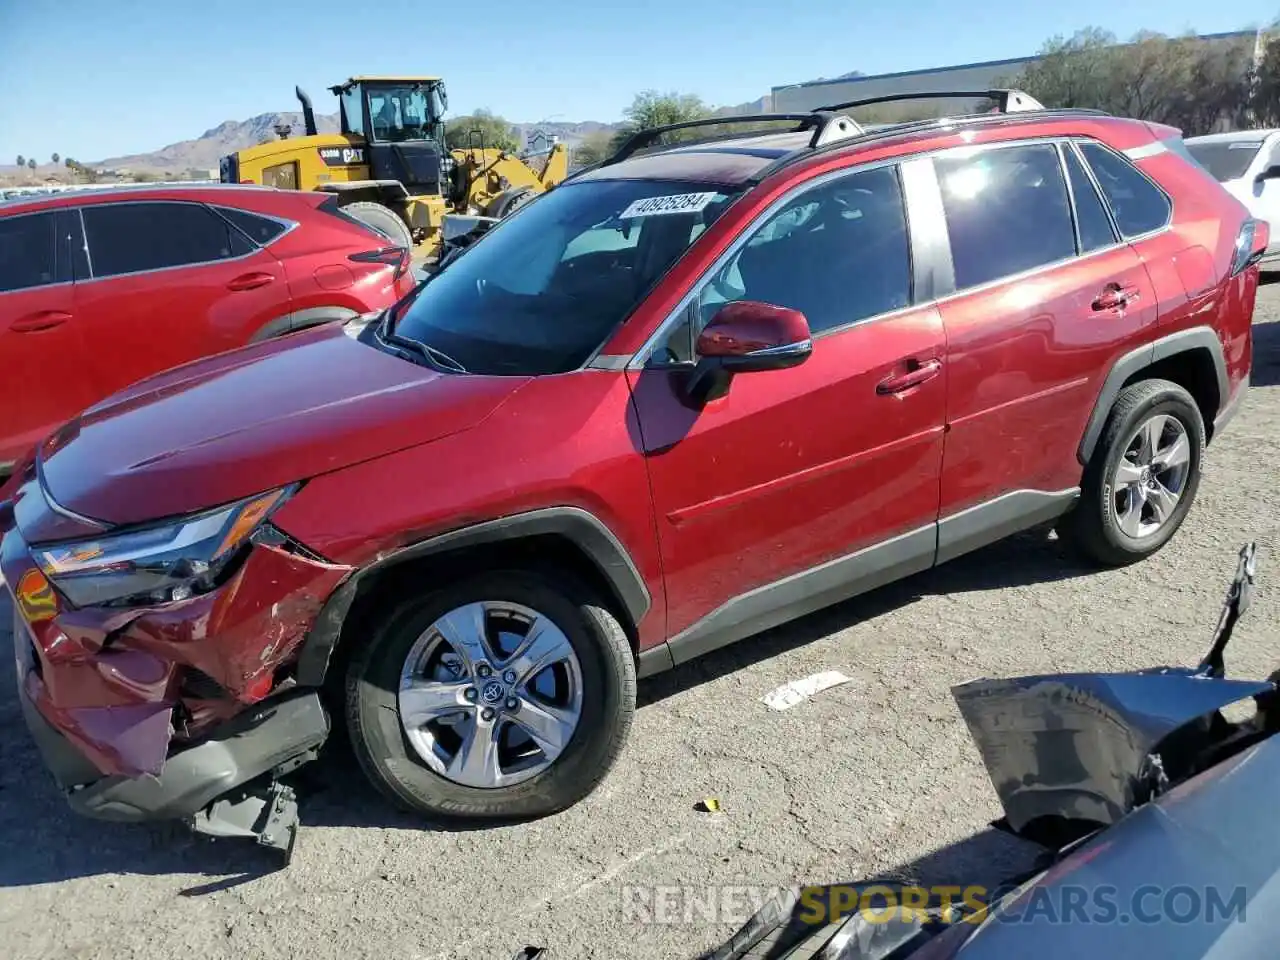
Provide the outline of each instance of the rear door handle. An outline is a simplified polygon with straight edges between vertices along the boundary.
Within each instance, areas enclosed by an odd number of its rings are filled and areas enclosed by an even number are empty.
[[[1093,301],[1092,306],[1094,311],[1121,310],[1140,297],[1140,291],[1135,287],[1124,287],[1116,283],[1111,283]]]
[[[38,332],[56,327],[66,322],[72,318],[72,314],[62,311],[48,310],[38,312],[21,317],[10,324],[10,329],[16,332]]]
[[[918,361],[908,361],[908,370],[902,373],[892,375],[879,382],[876,389],[879,395],[888,395],[900,393],[931,380],[941,372],[942,362],[937,359],[931,359],[922,363]]]
[[[233,291],[243,291],[262,287],[273,282],[275,278],[272,274],[264,272],[250,272],[237,277],[228,282],[227,287]]]

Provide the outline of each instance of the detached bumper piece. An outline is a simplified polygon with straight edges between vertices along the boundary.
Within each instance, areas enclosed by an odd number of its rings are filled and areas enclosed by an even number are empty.
[[[329,718],[316,693],[306,692],[261,704],[230,721],[204,741],[169,757],[159,775],[134,778],[108,777],[71,790],[67,796],[73,809],[88,817],[119,822],[138,822],[159,819],[184,819],[196,832],[216,837],[245,837],[281,853],[286,866],[291,859],[299,821],[296,800],[291,788],[280,782],[280,778],[315,758],[330,729]]]

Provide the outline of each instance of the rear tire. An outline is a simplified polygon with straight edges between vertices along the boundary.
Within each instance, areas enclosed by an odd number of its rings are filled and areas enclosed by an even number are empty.
[[[524,570],[486,573],[401,602],[353,655],[347,674],[345,704],[349,733],[355,754],[370,781],[401,807],[432,818],[528,819],[559,812],[589,795],[609,772],[624,745],[632,721],[636,697],[635,665],[628,638],[614,616],[585,587],[562,575],[551,579]],[[547,723],[576,716],[570,732],[566,723]],[[465,638],[481,637],[480,647]]]
[[[341,211],[366,225],[385,237],[393,244],[412,251],[414,245],[413,238],[408,226],[401,217],[388,207],[379,203],[368,201],[356,201],[342,205]]]
[[[1192,396],[1182,387],[1169,381],[1153,379],[1131,385],[1118,396],[1084,475],[1080,502],[1058,525],[1059,536],[1087,559],[1106,566],[1128,565],[1152,555],[1173,537],[1190,509],[1200,481],[1205,432],[1202,415]]]

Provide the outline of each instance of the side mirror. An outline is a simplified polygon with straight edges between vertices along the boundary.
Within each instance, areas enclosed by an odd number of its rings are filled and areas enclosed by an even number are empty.
[[[726,305],[717,312],[700,334],[695,345],[697,360],[685,383],[685,396],[693,406],[701,406],[724,395],[728,390],[734,374],[791,368],[804,362],[812,352],[811,334],[807,320],[800,311],[756,301],[738,301]]]
[[[756,301],[731,302],[717,312],[698,337],[696,351],[701,363],[732,373],[752,372],[790,368],[804,362],[812,352],[811,332],[805,316],[796,310]]]
[[[1280,179],[1280,164],[1272,164],[1263,170],[1256,178],[1256,182],[1260,183],[1269,180],[1276,179]]]

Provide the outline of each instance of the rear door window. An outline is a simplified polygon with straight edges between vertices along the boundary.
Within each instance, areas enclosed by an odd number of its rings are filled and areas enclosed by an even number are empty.
[[[60,276],[56,250],[55,213],[49,212],[0,218],[0,293],[28,289],[70,279],[66,276]]]
[[[1171,203],[1165,194],[1129,161],[1108,148],[1096,143],[1081,143],[1080,151],[1091,168],[1107,200],[1122,235],[1128,240],[1162,228],[1169,223],[1172,211]]]
[[[95,278],[114,276],[221,261],[253,252],[254,246],[224,219],[202,204],[177,201],[145,201],[95,204],[82,209],[93,274]]]
[[[1076,256],[1076,241],[1070,201],[1056,145],[1048,143],[970,150],[936,158],[934,162],[941,188],[957,289],[963,290]]]

